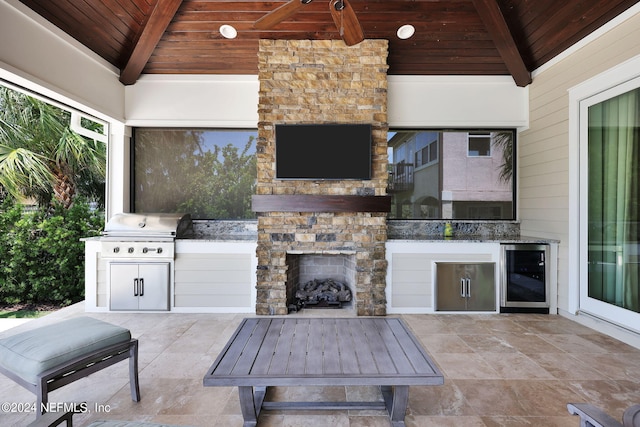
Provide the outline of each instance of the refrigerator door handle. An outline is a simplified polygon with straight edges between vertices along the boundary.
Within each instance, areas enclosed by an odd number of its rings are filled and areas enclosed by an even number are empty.
[[[133,281],[134,288],[134,292],[133,294],[134,296],[138,296],[138,278],[135,278]]]
[[[466,280],[466,297],[469,298],[471,297],[471,280],[472,279],[468,278]]]
[[[139,278],[140,288],[139,296],[144,296],[144,280],[143,278]]]
[[[463,298],[467,297],[466,296],[466,289],[465,278],[461,278],[460,281],[460,296]]]

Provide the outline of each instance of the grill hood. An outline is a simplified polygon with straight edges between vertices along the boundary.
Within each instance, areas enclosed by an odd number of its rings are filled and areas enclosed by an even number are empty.
[[[103,232],[103,236],[110,238],[144,239],[147,238],[177,238],[184,237],[192,228],[192,223],[190,214],[178,213],[173,214],[157,213],[120,213],[113,216],[107,223]]]

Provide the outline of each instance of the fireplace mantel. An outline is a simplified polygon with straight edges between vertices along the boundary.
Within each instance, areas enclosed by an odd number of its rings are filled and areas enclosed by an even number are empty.
[[[252,210],[255,212],[389,212],[391,208],[391,196],[368,196],[346,195],[254,195],[252,198]]]

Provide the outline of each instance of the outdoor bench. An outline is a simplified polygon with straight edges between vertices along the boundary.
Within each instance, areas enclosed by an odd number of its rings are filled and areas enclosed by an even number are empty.
[[[130,330],[97,319],[81,316],[12,335],[0,339],[0,372],[36,395],[36,417],[41,416],[48,403],[48,393],[61,387],[128,358],[129,362],[129,378],[132,400],[139,401],[140,397],[138,378],[138,341],[131,338]]]

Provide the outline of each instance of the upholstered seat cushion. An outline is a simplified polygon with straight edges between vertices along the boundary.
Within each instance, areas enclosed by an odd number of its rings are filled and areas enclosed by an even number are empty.
[[[82,316],[37,328],[0,339],[0,366],[35,385],[39,374],[77,358],[116,344],[130,341],[131,335],[129,330],[94,318]]]

